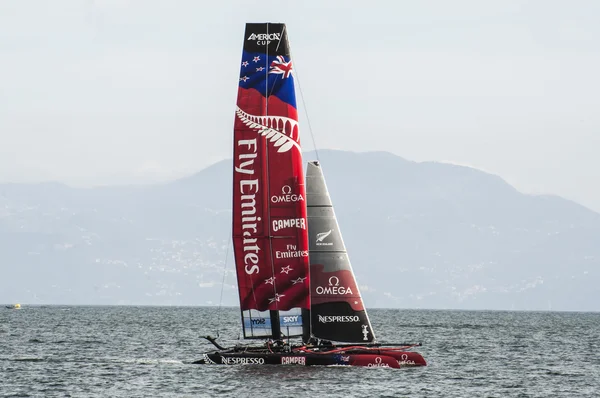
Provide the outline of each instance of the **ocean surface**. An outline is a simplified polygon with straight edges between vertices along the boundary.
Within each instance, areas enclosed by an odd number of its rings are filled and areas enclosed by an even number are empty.
[[[323,396],[352,397],[600,397],[600,313],[513,312],[400,310],[368,310],[379,341],[398,342],[423,342],[419,350],[428,362],[428,367],[397,369],[350,367],[263,366],[258,365],[224,366],[194,365],[189,363],[213,347],[199,336],[220,332],[220,343],[236,343],[239,336],[239,312],[233,308],[179,307],[104,307],[26,306],[20,310],[0,309],[0,397],[319,397]]]

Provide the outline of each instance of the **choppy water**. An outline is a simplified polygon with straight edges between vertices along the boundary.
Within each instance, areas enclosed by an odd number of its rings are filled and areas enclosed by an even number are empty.
[[[429,363],[428,367],[408,369],[372,369],[356,367],[208,366],[187,364],[212,347],[197,336],[214,333],[220,323],[221,342],[237,340],[240,317],[236,309],[154,307],[26,307],[20,310],[0,309],[0,396],[71,397],[176,397],[203,396],[318,397],[327,395],[345,397],[600,397],[600,313],[418,311],[414,310],[370,310],[371,321],[380,341],[424,342],[419,350]]]

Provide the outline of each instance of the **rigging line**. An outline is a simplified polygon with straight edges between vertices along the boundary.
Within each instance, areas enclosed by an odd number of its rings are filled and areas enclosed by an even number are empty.
[[[290,48],[290,60],[292,61],[292,65],[294,65],[293,71],[297,81],[297,85],[306,119],[307,119],[307,124],[309,132],[313,145],[315,153],[317,160],[320,164],[318,149],[312,128],[312,127],[308,113],[307,107],[305,102],[298,71],[296,67],[296,63],[292,55],[291,48],[292,48],[288,38],[288,48]]]
[[[277,52],[281,43],[281,39],[285,36],[284,35],[286,28],[286,26],[284,25],[282,29],[281,35],[276,48],[275,51]],[[289,49],[289,45],[288,43],[288,47]],[[267,39],[268,41],[268,36]]]
[[[274,75],[275,78],[270,90],[269,95],[270,96],[273,92],[275,88],[275,86],[279,77],[278,75]],[[286,28],[284,26],[281,33],[280,40],[279,40],[275,51],[277,51],[278,50],[280,45]],[[267,62],[266,85],[268,88],[268,49],[267,52]],[[290,48],[289,44],[289,40],[286,44],[288,45],[288,49]],[[267,35],[268,33],[268,27],[267,29]]]
[[[222,280],[220,296],[218,312],[217,313],[217,338],[219,335],[220,330],[222,315],[222,302],[223,298],[224,286],[226,275],[226,269],[229,253],[230,246],[232,241],[232,237],[230,236],[228,241],[226,253],[225,260],[223,267],[223,276]]]
[[[316,157],[320,164],[319,154],[312,128],[306,105],[303,94],[297,69],[295,70],[296,74],[296,77],[298,82],[297,87],[298,85],[298,90],[300,93],[302,104],[307,122],[308,127],[311,138],[315,152]]]

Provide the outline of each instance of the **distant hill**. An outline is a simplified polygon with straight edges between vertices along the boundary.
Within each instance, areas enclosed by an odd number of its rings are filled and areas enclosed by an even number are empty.
[[[328,150],[318,152],[344,237],[367,307],[491,309],[600,310],[600,214],[556,196],[525,196],[497,176],[471,168],[432,162],[412,162],[386,152],[357,153]],[[192,176],[165,184],[78,189],[55,183],[33,184],[0,184],[0,302],[86,304],[218,305],[231,223],[231,159],[216,164]],[[229,251],[223,304],[238,305],[232,259]],[[315,158],[314,153],[307,153],[305,159]]]

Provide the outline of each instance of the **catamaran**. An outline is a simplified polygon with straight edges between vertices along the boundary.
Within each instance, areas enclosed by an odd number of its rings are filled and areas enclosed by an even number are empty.
[[[410,349],[421,344],[388,344],[378,343],[362,299],[337,220],[321,166],[318,161],[309,161],[305,176],[299,133],[292,61],[285,23],[247,23],[245,31],[234,125],[234,141],[232,235],[241,313],[241,323],[245,339],[262,339],[265,343],[252,345],[239,344],[230,348],[222,347],[213,337],[205,336],[217,348],[193,363],[202,364],[249,364],[346,365],[380,367],[425,366],[426,362],[420,354]]]

